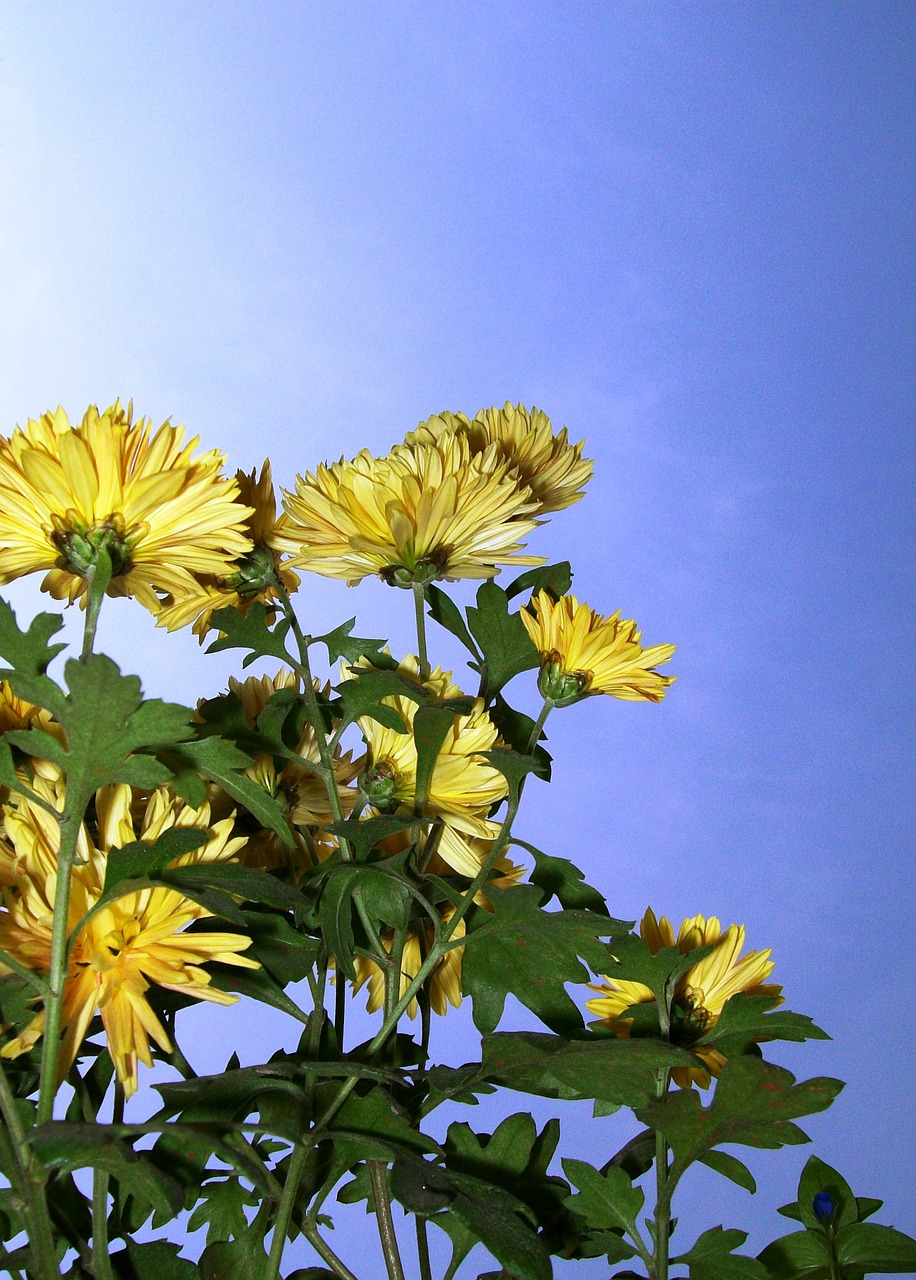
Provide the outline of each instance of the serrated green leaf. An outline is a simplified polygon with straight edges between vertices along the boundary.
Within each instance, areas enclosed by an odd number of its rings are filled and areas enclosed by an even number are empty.
[[[688,1266],[690,1280],[768,1280],[768,1274],[764,1266],[755,1258],[735,1254],[734,1250],[744,1243],[747,1238],[747,1232],[717,1226],[703,1233],[688,1252],[671,1260]]]
[[[520,885],[504,891],[487,887],[494,915],[480,914],[469,932],[462,968],[463,992],[472,998],[474,1023],[484,1035],[493,1031],[499,1022],[507,995],[513,994],[550,1028],[560,1032],[583,1028],[582,1014],[565,989],[565,983],[586,983],[590,972],[605,962],[606,948],[599,940],[622,928],[621,922],[584,911],[545,912],[540,908],[541,890],[533,886]]]
[[[378,844],[397,834],[416,828],[424,823],[425,819],[407,815],[380,815],[361,820],[352,818],[340,823],[330,824],[324,829],[346,841],[356,860],[363,863]]]
[[[629,1236],[632,1241],[639,1241],[638,1217],[644,1203],[644,1195],[641,1189],[634,1185],[621,1168],[612,1166],[602,1173],[582,1161],[565,1158],[562,1162],[564,1171],[572,1184],[577,1188],[578,1194],[567,1198],[565,1204],[583,1219],[591,1232],[600,1233],[621,1231]],[[634,1254],[636,1250],[630,1247],[626,1253],[617,1252],[611,1261],[617,1261]]]
[[[274,832],[288,848],[293,848],[295,843],[286,815],[278,802],[261,786],[241,771],[252,763],[251,758],[232,743],[216,737],[207,737],[181,744],[177,753],[184,763],[219,785],[229,796],[240,804],[260,822],[262,826]]]
[[[264,1242],[264,1231],[258,1226],[254,1225],[233,1241],[219,1241],[207,1246],[201,1255],[198,1265],[200,1280],[251,1280],[266,1273],[267,1259]]]
[[[807,1136],[793,1121],[797,1117],[815,1113],[829,1106],[842,1088],[842,1082],[826,1078],[817,1078],[796,1084],[794,1076],[783,1068],[747,1056],[729,1060],[723,1069],[709,1107],[704,1108],[694,1090],[675,1091],[638,1109],[636,1115],[642,1123],[661,1132],[672,1146],[677,1168],[682,1169],[705,1152],[723,1144],[736,1144],[772,1149],[808,1141]]]
[[[699,1045],[716,1044],[726,1058],[745,1051],[750,1045],[761,1039],[774,1040],[803,1041],[809,1039],[830,1039],[828,1035],[814,1024],[810,1017],[781,1009],[771,1012],[777,1002],[777,997],[769,995],[753,995],[742,992],[730,997],[726,1002],[718,1019],[708,1033],[695,1043]]]
[[[244,996],[279,1010],[306,1026],[310,1017],[282,989],[264,969],[252,969],[212,964],[209,969],[212,984],[215,988],[237,996]]]
[[[187,1229],[192,1232],[207,1227],[207,1243],[219,1240],[228,1240],[235,1236],[240,1236],[247,1230],[248,1221],[243,1210],[256,1207],[260,1202],[260,1196],[236,1178],[205,1182],[201,1188],[201,1198],[188,1220]]]
[[[337,864],[326,879],[319,903],[319,922],[325,942],[340,974],[351,981],[357,980],[354,962],[354,939],[352,919],[352,896],[357,883],[357,877],[365,864]]]
[[[544,767],[539,757],[535,755],[522,755],[505,747],[479,753],[494,768],[503,774],[508,785],[510,802],[516,805],[527,775],[533,774],[544,779]]]
[[[6,600],[0,599],[0,654],[10,665],[10,669],[0,670],[0,679],[8,679],[17,695],[45,708],[57,717],[64,704],[64,695],[55,682],[45,675],[48,667],[55,657],[66,647],[64,643],[48,644],[49,639],[63,627],[63,619],[57,614],[40,613],[34,618],[25,632],[19,628],[13,610]]]
[[[404,880],[398,875],[389,873],[382,867],[364,865],[355,883],[354,895],[363,905],[369,919],[380,930],[386,926],[396,929],[403,929],[407,925],[410,902],[410,894]]]
[[[602,914],[607,914],[607,904],[602,895],[585,881],[583,872],[570,861],[547,854],[528,842],[515,838],[512,843],[530,852],[535,860],[535,867],[529,877],[531,882],[541,888],[545,895],[542,905],[547,905],[555,896],[563,908],[593,911]],[[626,928],[633,927],[625,923]]]
[[[272,911],[242,910],[245,922],[244,931],[253,941],[247,954],[251,957],[257,959],[278,983],[283,986],[303,980],[314,967],[320,948],[318,940],[302,933],[292,927],[287,918]]]
[[[511,707],[499,693],[489,710],[490,718],[497,729],[503,742],[510,748],[520,754],[533,756],[538,761],[537,775],[545,781],[550,782],[552,757],[542,745],[536,744],[530,754],[528,748],[535,725],[534,719],[526,714]],[[542,740],[545,736],[542,730],[539,736]]]
[[[287,666],[295,665],[285,643],[291,624],[290,619],[280,618],[272,628],[269,623],[269,614],[263,603],[255,601],[248,608],[244,615],[234,608],[223,608],[213,612],[210,625],[222,633],[208,646],[207,653],[213,653],[237,648],[250,651],[242,661],[242,668],[246,667],[260,657],[277,657]]]
[[[468,696],[440,701],[432,701],[418,707],[413,720],[413,734],[417,755],[415,782],[415,807],[421,813],[426,802],[433,773],[439,754],[446,737],[454,726],[457,717],[470,715],[474,708],[474,700]]]
[[[524,626],[518,613],[509,613],[507,593],[490,578],[478,590],[476,607],[470,605],[466,611],[470,630],[483,655],[481,675],[481,694],[488,703],[514,676],[539,666],[539,655]]]
[[[168,1241],[160,1240],[139,1243],[129,1239],[124,1250],[111,1254],[111,1261],[117,1280],[198,1280],[199,1272],[194,1263],[179,1256],[179,1246]]]
[[[572,584],[572,575],[570,563],[565,561],[556,564],[537,567],[525,571],[504,589],[509,600],[527,592],[534,594],[542,590],[546,591],[557,600],[568,593]]]
[[[339,658],[349,663],[355,663],[362,657],[366,657],[375,667],[389,667],[393,665],[392,657],[383,651],[387,643],[385,639],[360,638],[350,635],[356,622],[354,617],[328,633],[312,638],[312,643],[322,643],[327,647],[329,662],[334,664]]]
[[[360,1158],[388,1160],[399,1150],[417,1154],[438,1153],[440,1149],[437,1143],[416,1128],[403,1109],[393,1102],[382,1087],[377,1087],[362,1095],[351,1093],[336,1112],[328,1127],[336,1137],[360,1141]]]
[[[192,852],[208,842],[209,835],[208,831],[196,828],[172,828],[165,831],[154,841],[149,842],[138,840],[109,852],[106,859],[103,894],[109,894],[120,881],[149,875],[168,866],[177,859]]]
[[[420,704],[429,700],[429,693],[417,683],[391,670],[360,669],[358,675],[334,687],[339,699],[332,706],[342,725],[347,725],[362,717],[368,717],[397,732],[409,732],[396,708],[383,703],[384,698],[403,697]]]
[[[302,896],[296,889],[262,870],[235,863],[212,861],[192,864],[156,873],[155,880],[192,895],[189,891],[207,887],[252,903],[258,903],[285,911],[299,912],[303,904]]]
[[[425,588],[425,595],[430,617],[459,640],[479,663],[482,659],[457,606],[446,593],[432,583]]]
[[[635,933],[622,933],[616,936],[605,960],[605,966],[600,972],[615,981],[620,980],[642,983],[664,1000],[669,1000],[680,977],[714,949],[713,945],[699,947],[683,955],[676,946],[664,947],[654,954],[645,939]]]

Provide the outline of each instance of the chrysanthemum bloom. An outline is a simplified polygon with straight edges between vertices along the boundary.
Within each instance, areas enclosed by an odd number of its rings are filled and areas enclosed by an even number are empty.
[[[73,428],[62,408],[16,429],[10,439],[0,437],[0,583],[34,572],[48,570],[41,587],[57,599],[86,600],[87,578],[103,547],[113,564],[109,595],[134,596],[154,613],[161,607],[157,591],[177,598],[196,589],[195,574],[226,574],[229,564],[252,549],[243,526],[249,511],[236,502],[237,483],[220,475],[224,454],[214,450],[192,457],[196,439],[184,445],[184,428],[165,423],[152,435],[149,421],[132,422],[132,407],[123,408],[118,400],[102,414],[92,405],[79,425]]]
[[[210,576],[197,580],[195,591],[169,601],[158,614],[157,624],[174,631],[193,622],[192,629],[202,643],[211,626],[210,617],[215,610],[231,607],[244,614],[256,600],[269,605],[279,599],[275,584],[279,580],[289,595],[297,590],[300,579],[282,561],[281,555],[271,547],[269,541],[277,526],[276,503],[269,460],[265,460],[259,477],[253,470],[249,475],[240,470],[235,474],[239,492],[237,502],[251,513],[244,522],[245,531],[254,547],[227,568],[221,577]]]
[[[386,457],[377,458],[364,450],[353,460],[319,467],[316,472],[297,477],[295,493],[285,493],[286,514],[271,542],[279,550],[291,553],[290,564],[355,584],[375,573],[391,585],[406,587],[439,579],[490,578],[505,564],[537,565],[543,558],[520,555],[520,537],[535,528],[530,490],[518,480],[517,473],[499,456],[496,445],[476,454],[462,436],[447,436],[434,443],[396,446]]]
[[[482,453],[495,443],[501,456],[516,469],[520,483],[529,487],[539,515],[561,510],[578,501],[593,471],[593,462],[582,457],[583,441],[576,445],[569,444],[566,428],[555,434],[550,419],[543,411],[507,401],[503,408],[480,409],[471,421],[463,414],[441,413],[422,423],[405,438],[405,443],[432,443],[447,435],[463,435],[474,453]]]
[[[660,702],[675,677],[659,674],[654,668],[669,661],[675,651],[675,646],[664,644],[643,649],[635,621],[620,620],[619,612],[605,618],[570,594],[556,601],[546,592],[540,590],[520,613],[521,619],[540,656],[539,690],[557,706],[569,705],[589,695],[606,694],[625,700]]]
[[[17,696],[8,681],[2,680],[0,684],[0,735],[10,731],[18,731],[36,728],[48,733],[63,744],[65,740],[65,735],[62,727],[47,710]],[[50,774],[56,767],[36,757],[29,756],[25,765],[27,780],[33,774]],[[0,800],[5,800],[7,794],[6,789],[0,786]]]
[[[654,955],[666,947],[677,946],[682,955],[703,946],[714,944],[713,951],[695,964],[679,979],[675,990],[671,1031],[672,1042],[695,1053],[709,1069],[677,1068],[671,1073],[676,1084],[686,1088],[695,1082],[704,1089],[720,1072],[726,1058],[712,1045],[696,1046],[695,1041],[704,1036],[715,1026],[728,999],[740,993],[778,997],[781,1004],[781,985],[764,983],[774,968],[770,949],[741,956],[745,941],[745,926],[731,925],[723,934],[720,920],[699,915],[682,922],[676,941],[671,923],[664,916],[658,921],[649,907],[640,925],[640,933]],[[604,977],[603,985],[591,988],[601,993],[599,997],[587,1001],[586,1007],[619,1037],[628,1038],[632,1021],[624,1015],[631,1006],[656,1001],[650,988],[641,983]]]
[[[449,1004],[457,1008],[461,1002],[461,961],[464,947],[457,947],[446,952],[425,982],[431,1009],[438,1015],[444,1015]],[[418,972],[434,941],[435,931],[431,922],[424,928],[419,923],[407,933],[402,953],[399,996],[403,996]],[[356,956],[354,960],[357,976],[353,992],[357,992],[368,983],[367,1012],[374,1012],[384,1006],[385,983],[383,971],[377,963],[363,956]],[[387,932],[381,939],[382,946],[390,953],[393,943],[393,936]],[[415,997],[407,1007],[408,1017],[415,1018],[418,1011],[418,1002]],[[447,923],[454,913],[454,907],[445,907],[441,912],[442,923]],[[464,937],[466,932],[463,920],[456,927],[453,938]]]
[[[273,832],[260,829],[249,839],[238,859],[248,865],[270,870],[291,864],[295,873],[311,868],[328,850],[327,844],[314,838],[321,829],[335,820],[325,783],[311,766],[320,763],[319,744],[312,726],[306,721],[295,749],[302,761],[288,759],[279,762],[270,754],[259,755],[245,772],[282,805],[297,837],[297,849],[291,854]],[[230,677],[229,690],[240,702],[247,721],[253,728],[272,695],[283,689],[299,690],[299,679],[294,673],[280,670],[275,676],[250,677],[242,681]],[[363,766],[362,758],[354,761],[350,752],[344,752],[337,746],[332,753],[333,769],[340,808],[345,817],[351,813],[359,796],[359,790],[352,786]],[[326,693],[328,689],[315,680],[316,693]]]
[[[250,946],[250,939],[233,933],[185,932],[187,925],[210,914],[202,907],[172,889],[154,888],[128,894],[104,907],[81,928],[73,943],[64,992],[62,1024],[65,1028],[58,1065],[61,1077],[70,1069],[96,1012],[101,1015],[110,1054],[127,1097],[137,1089],[138,1062],[151,1066],[150,1037],[164,1052],[171,1052],[170,1039],[144,996],[152,984],[226,1006],[238,998],[211,986],[210,976],[200,965],[210,961],[256,969],[257,963],[239,954]],[[18,795],[4,810],[5,839],[0,842],[0,875],[4,909],[0,914],[0,948],[29,968],[49,972],[60,826],[52,814]],[[210,825],[209,807],[191,810],[162,790],[155,792],[146,804],[139,834],[132,816],[132,789],[120,784],[101,789],[96,795],[97,842],[83,825],[72,880],[68,927],[75,929],[101,896],[107,850],[138,838],[151,843],[170,827],[198,827],[207,830],[207,843],[173,865],[232,859],[245,840],[232,837],[232,818]],[[12,1059],[29,1050],[42,1035],[46,1017],[42,1010],[0,1053]],[[64,781],[36,778],[33,787],[58,813],[64,808]]]
[[[480,755],[498,745],[498,731],[484,708],[483,700],[477,699],[469,715],[456,715],[439,751],[422,808],[423,815],[443,820],[446,830],[439,845],[440,856],[464,875],[473,859],[472,849],[461,835],[493,840],[500,826],[484,816],[509,793],[505,777]],[[417,752],[412,730],[418,704],[405,696],[385,698],[384,703],[395,708],[407,728],[401,734],[366,716],[358,721],[368,746],[367,762],[359,781],[367,800],[378,809],[389,812],[413,813],[416,806]],[[463,697],[461,690],[451,682],[451,675],[436,667],[422,686],[439,701]],[[399,665],[398,674],[419,683],[418,659],[409,656]],[[480,869],[479,861],[471,874]]]

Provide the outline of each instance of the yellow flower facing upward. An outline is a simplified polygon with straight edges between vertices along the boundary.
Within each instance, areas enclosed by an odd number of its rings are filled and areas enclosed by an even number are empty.
[[[740,956],[745,943],[745,926],[732,925],[723,933],[719,919],[698,915],[683,922],[676,939],[670,921],[663,916],[659,921],[650,907],[641,922],[640,933],[654,955],[666,947],[676,946],[682,954],[713,943],[714,950],[694,965],[677,981],[673,1004],[671,1035],[672,1042],[695,1053],[708,1068],[676,1068],[672,1073],[675,1083],[685,1088],[696,1082],[702,1089],[709,1086],[712,1076],[718,1076],[726,1059],[713,1045],[697,1046],[694,1042],[708,1033],[715,1025],[727,1000],[740,993],[778,997],[781,1004],[781,985],[765,983],[774,968],[769,949]],[[624,1015],[631,1006],[655,1002],[654,992],[642,983],[604,977],[603,984],[591,987],[601,995],[586,1002],[586,1007],[619,1037],[628,1038],[632,1021]]]
[[[152,434],[149,421],[132,422],[132,407],[123,408],[118,400],[102,414],[92,405],[75,428],[61,408],[16,429],[10,439],[0,437],[0,583],[40,570],[48,570],[41,587],[57,599],[86,600],[87,578],[103,547],[113,563],[109,595],[133,596],[154,613],[160,609],[159,592],[176,598],[195,590],[195,574],[225,575],[233,561],[252,549],[244,528],[249,509],[236,503],[237,483],[219,474],[225,455],[214,450],[192,457],[197,440],[184,444],[184,428],[166,422]]]
[[[244,522],[245,531],[253,546],[249,551],[226,568],[222,576],[197,577],[194,590],[169,600],[159,612],[157,624],[173,631],[193,622],[192,630],[202,644],[211,626],[211,615],[215,610],[232,607],[244,615],[255,600],[269,605],[279,598],[275,584],[278,579],[289,595],[297,590],[300,580],[282,561],[281,555],[269,545],[277,524],[276,502],[269,459],[264,461],[259,477],[253,470],[249,475],[240,470],[235,474],[239,490],[237,503],[251,513]]]
[[[396,446],[386,457],[375,457],[365,450],[351,461],[341,461],[296,478],[295,493],[285,493],[286,513],[271,541],[278,550],[291,553],[290,564],[355,584],[374,573],[391,585],[406,587],[439,579],[490,578],[505,564],[537,565],[543,558],[521,555],[520,537],[535,528],[530,490],[518,481],[515,471],[502,460],[495,445],[476,454],[462,436],[446,436],[432,443]]]
[[[464,835],[492,841],[500,826],[484,816],[509,793],[505,777],[481,755],[498,744],[498,732],[479,698],[468,715],[456,715],[437,756],[422,809],[423,815],[442,819],[447,829],[439,845],[439,855],[453,867],[458,858],[468,858],[472,864],[475,857],[465,840],[451,838]],[[393,707],[404,722],[406,732],[400,733],[367,716],[358,720],[369,751],[359,784],[370,803],[389,812],[413,813],[418,799],[416,792],[418,756],[412,729],[418,704],[406,696],[383,698],[384,703]],[[422,686],[439,701],[464,696],[446,671],[434,668]],[[399,665],[398,674],[420,684],[418,659],[409,656]],[[464,872],[463,862],[454,868]]]
[[[520,482],[529,487],[539,516],[571,506],[582,497],[582,489],[593,473],[593,462],[582,457],[584,441],[576,445],[569,444],[566,427],[556,434],[549,418],[543,411],[507,401],[502,409],[495,407],[480,410],[471,421],[463,414],[441,413],[422,423],[405,438],[405,443],[431,443],[451,434],[464,435],[474,453],[482,453],[495,443],[500,455],[516,469]]]
[[[559,706],[568,705],[590,695],[606,694],[625,700],[660,702],[675,677],[659,674],[654,668],[669,661],[675,651],[675,646],[664,644],[643,648],[635,621],[620,620],[619,612],[605,618],[570,594],[556,601],[546,592],[540,590],[520,613],[521,620],[540,655],[539,687],[543,696]]]
[[[152,984],[192,997],[226,1005],[238,998],[212,986],[209,973],[200,966],[209,961],[256,969],[257,963],[239,954],[250,946],[250,939],[234,933],[186,932],[186,926],[209,915],[204,908],[171,889],[157,888],[131,892],[102,908],[79,929],[72,946],[64,990],[59,1073],[62,1079],[71,1066],[97,1012],[102,1018],[110,1055],[127,1097],[137,1089],[139,1061],[151,1066],[150,1038],[166,1053],[173,1049],[169,1037],[145,996]],[[60,828],[55,816],[26,798],[17,796],[4,809],[4,839],[0,840],[0,884],[3,888],[0,916],[0,948],[29,968],[49,973]],[[107,851],[137,838],[151,843],[172,826],[205,828],[209,837],[202,847],[176,861],[175,865],[232,859],[245,841],[232,835],[233,818],[211,824],[208,805],[193,811],[161,789],[145,803],[139,833],[132,812],[134,798],[128,785],[120,784],[102,788],[96,795],[97,840],[83,824],[71,888],[69,927],[73,931],[102,895]],[[29,1050],[43,1034],[46,1016],[43,1011],[0,1050],[0,1056],[12,1059]],[[56,779],[35,778],[32,784],[37,795],[59,813],[64,809],[65,785],[59,775]]]

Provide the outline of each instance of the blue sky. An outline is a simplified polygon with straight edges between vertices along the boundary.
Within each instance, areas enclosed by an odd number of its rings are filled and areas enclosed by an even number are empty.
[[[750,946],[772,946],[790,1007],[812,1015],[835,1040],[775,1055],[799,1075],[834,1074],[850,1082],[832,1111],[808,1124],[818,1155],[842,1168],[858,1192],[888,1201],[883,1220],[913,1231],[909,1141],[912,1008],[911,608],[906,505],[913,451],[913,64],[916,10],[904,3],[544,4],[284,3],[32,4],[11,0],[0,23],[0,433],[61,402],[72,416],[121,396],[158,421],[170,415],[248,469],[270,454],[278,480],[364,446],[382,452],[429,413],[519,400],[542,407],[597,459],[588,497],[531,538],[533,552],[573,561],[576,591],[599,610],[638,618],[648,643],[676,642],[678,682],[660,708],[594,699],[551,720],[556,784],[532,796],[523,835],[581,865],[621,917],[638,917],[648,903],[678,919],[697,911],[747,923]],[[102,619],[101,642],[153,692],[186,701],[218,691],[233,668],[224,657],[206,659],[186,634],[164,640],[140,608],[123,602]],[[374,581],[354,591],[315,578],[302,588],[303,610],[330,626],[358,611],[367,631],[411,647],[404,601]],[[790,1197],[809,1147],[751,1158],[763,1188],[755,1201],[725,1185],[712,1218],[751,1229],[755,1248],[780,1231],[772,1210]],[[572,1132],[600,1161],[606,1130],[578,1119]],[[37,603],[34,583],[8,590],[23,610]],[[456,1029],[444,1050],[455,1062],[468,1055]],[[720,1191],[697,1181],[696,1211]]]

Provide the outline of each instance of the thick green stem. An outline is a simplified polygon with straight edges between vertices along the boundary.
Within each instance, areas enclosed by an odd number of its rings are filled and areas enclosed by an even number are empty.
[[[668,1266],[670,1219],[669,1189],[667,1185],[668,1171],[668,1143],[659,1131],[655,1135],[656,1193],[656,1203],[654,1219],[655,1253],[655,1280],[668,1280]]]
[[[414,582],[413,587],[418,645],[419,671],[419,677],[421,684],[429,679],[430,671],[427,643],[426,623],[424,607],[425,603],[425,590],[423,584]]]
[[[274,1226],[267,1268],[264,1280],[279,1280],[282,1261],[288,1230],[296,1200],[309,1149],[303,1145],[297,1145],[292,1153]]]
[[[423,1215],[417,1214],[415,1218],[418,1260],[420,1276],[420,1280],[432,1280],[432,1274],[428,1240],[427,1220]]]
[[[825,1233],[828,1267],[829,1280],[842,1280],[842,1274],[840,1263],[837,1255],[833,1224],[831,1223],[826,1226]]]
[[[384,1161],[368,1160],[367,1164],[375,1202],[375,1216],[389,1280],[405,1280],[393,1220],[388,1182],[388,1166]]]
[[[84,636],[80,661],[85,662],[92,653],[98,620],[105,593],[112,577],[112,562],[107,550],[103,547],[98,550],[94,564],[89,569],[86,576],[88,601],[84,624]]]
[[[529,739],[525,754],[532,755],[540,739],[541,733],[548,717],[556,704],[550,699],[545,699],[538,717],[534,724]]]
[[[333,1273],[341,1280],[358,1280],[355,1275],[332,1250],[320,1235],[317,1227],[305,1226],[302,1231],[305,1237]]]

